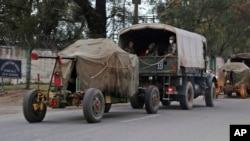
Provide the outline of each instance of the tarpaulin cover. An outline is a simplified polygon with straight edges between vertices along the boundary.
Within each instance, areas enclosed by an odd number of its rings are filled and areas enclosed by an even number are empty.
[[[68,83],[71,79],[71,74],[75,64],[77,77],[80,79],[80,90],[84,91],[89,88],[99,88],[102,92],[122,97],[129,97],[135,94],[138,88],[139,82],[139,67],[138,56],[130,54],[124,51],[116,44],[110,39],[100,38],[98,39],[79,40],[69,46],[63,50],[59,52],[59,55],[64,56],[70,56],[75,57],[75,62],[70,60],[63,60],[62,67],[64,82],[64,87],[67,87]]]
[[[141,32],[143,34],[147,33],[141,31],[145,30],[146,31],[149,29],[153,29],[156,31],[163,31],[158,33],[164,33],[164,31],[172,32],[176,34],[177,43],[178,61],[178,65],[186,67],[201,68],[205,68],[204,52],[206,45],[206,38],[203,36],[199,34],[187,31],[179,28],[164,24],[154,23],[145,23],[143,24],[137,24],[130,27],[124,29],[120,31],[119,36],[119,43],[120,45],[124,43],[126,39],[124,38],[128,37],[123,35],[127,34],[130,35],[130,32],[135,31]],[[160,34],[157,36],[161,36]],[[169,40],[165,41],[168,42],[168,41]],[[145,35],[140,35],[143,36]]]
[[[229,63],[225,63],[220,69],[219,67],[218,80],[219,84],[222,85],[225,83],[225,78],[227,71],[231,71],[232,73],[232,80],[229,81],[232,81],[234,86],[240,86],[241,84],[245,84],[246,86],[250,86],[250,71],[249,67],[244,64],[245,63],[233,62],[227,62]]]
[[[230,62],[240,62],[245,63],[249,68],[250,66],[250,53],[240,53],[238,54],[232,55],[230,58]]]

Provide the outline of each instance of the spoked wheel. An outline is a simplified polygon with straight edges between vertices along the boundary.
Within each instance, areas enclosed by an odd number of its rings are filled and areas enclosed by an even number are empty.
[[[193,86],[191,82],[187,82],[186,87],[185,85],[184,92],[186,94],[182,95],[181,94],[180,101],[180,105],[182,109],[184,109],[188,110],[192,109],[193,105],[194,91]]]
[[[141,98],[142,93],[140,93],[140,91],[134,95],[130,98],[130,104],[132,108],[137,109],[142,109],[144,105],[144,103],[145,103],[143,98]]]
[[[247,90],[245,85],[243,84],[241,84],[240,89],[240,94],[241,98],[247,98],[248,96]]]
[[[111,107],[112,104],[108,103],[110,104],[105,104],[105,106],[104,113],[108,113],[110,111]]]
[[[36,89],[35,89],[28,91],[28,92],[25,96],[23,102],[23,113],[26,120],[31,123],[40,122],[43,120],[46,114],[47,108],[45,102],[45,97],[42,96],[42,95],[39,97]]]
[[[154,86],[150,86],[146,89],[145,96],[145,107],[148,114],[152,114],[157,113],[158,109],[159,109],[159,105],[160,97],[158,88]]]
[[[93,88],[91,88],[86,91],[86,92],[83,99],[83,110],[84,116],[88,123],[95,123],[100,122],[103,116],[105,108],[105,104],[104,97],[101,91],[97,89]]]
[[[213,81],[210,87],[209,87],[205,94],[205,100],[206,106],[210,107],[214,107],[214,102],[216,98],[216,90],[214,82]]]

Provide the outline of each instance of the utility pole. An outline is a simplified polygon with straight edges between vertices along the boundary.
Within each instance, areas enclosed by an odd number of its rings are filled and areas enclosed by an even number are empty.
[[[123,7],[123,17],[122,22],[123,20],[123,28],[125,28],[125,23],[126,15],[126,11],[125,6],[126,0],[124,0]]]
[[[135,6],[134,7],[134,13],[133,20],[133,24],[138,24],[138,5],[141,4],[141,0],[132,0],[132,2]]]
[[[115,39],[115,30],[114,32],[115,26],[115,19],[116,18],[112,17],[112,37],[114,41]],[[114,12],[114,7],[116,4],[114,0],[113,3],[113,7],[112,12]]]

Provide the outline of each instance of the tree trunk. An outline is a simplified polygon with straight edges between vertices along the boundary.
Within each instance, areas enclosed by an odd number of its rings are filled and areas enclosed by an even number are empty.
[[[26,71],[27,69],[26,74],[26,89],[29,89],[30,87],[31,72],[31,58],[30,60],[31,49],[29,48],[27,49],[26,58],[26,62],[27,60],[26,67]]]
[[[88,37],[91,38],[106,38],[106,0],[96,0],[96,9],[92,8],[90,3],[89,0],[74,0],[82,9],[82,13],[86,19],[89,31],[88,33]]]

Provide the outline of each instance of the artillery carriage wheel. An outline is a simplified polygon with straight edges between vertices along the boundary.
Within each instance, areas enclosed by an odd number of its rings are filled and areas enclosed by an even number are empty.
[[[91,88],[86,91],[86,92],[83,99],[83,110],[84,116],[88,123],[95,123],[100,122],[103,116],[105,108],[105,104],[104,97],[101,91],[95,88]]]
[[[110,103],[106,104],[105,105],[104,113],[108,113],[110,111],[112,104]]]
[[[214,82],[213,81],[211,85],[208,89],[208,91],[206,91],[205,96],[205,102],[207,107],[214,107],[214,102],[216,98],[216,90]]]
[[[194,92],[193,86],[191,82],[187,82],[186,85],[183,90],[184,90],[184,95],[181,95],[179,100],[180,104],[180,107],[183,109],[189,110],[192,109],[193,106]]]
[[[150,86],[146,89],[145,94],[145,107],[148,114],[158,113],[157,112],[159,108],[159,105],[160,97],[158,88],[154,86]]]
[[[144,97],[145,93],[144,89],[142,92],[141,88],[139,91],[138,89],[138,92],[130,98],[130,104],[132,108],[137,109],[142,109],[144,105],[145,102]]]
[[[40,122],[44,119],[45,115],[46,115],[47,107],[45,103],[45,97],[42,93],[39,97],[38,92],[36,89],[35,89],[28,91],[28,92],[25,96],[23,102],[23,113],[26,120],[31,123]]]

